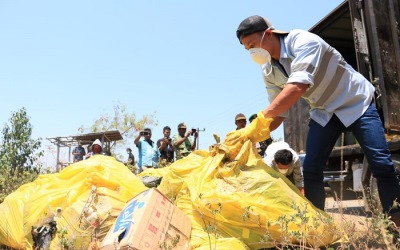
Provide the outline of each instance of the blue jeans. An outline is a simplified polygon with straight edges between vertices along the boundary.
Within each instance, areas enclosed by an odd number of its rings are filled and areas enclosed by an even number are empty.
[[[373,175],[377,179],[379,196],[381,201],[384,212],[394,213],[400,211],[400,209],[396,209],[392,208],[394,201],[400,202],[400,187],[391,157],[384,134],[384,130],[378,113],[373,102],[368,108],[363,115],[347,128],[342,123],[335,114],[324,128],[314,121],[310,119],[306,150],[306,155],[303,166],[304,186],[305,196],[319,209],[324,210],[325,204],[325,196],[323,178],[323,166],[325,165],[339,135],[345,130],[351,131],[362,148],[365,155],[368,161],[370,169]]]

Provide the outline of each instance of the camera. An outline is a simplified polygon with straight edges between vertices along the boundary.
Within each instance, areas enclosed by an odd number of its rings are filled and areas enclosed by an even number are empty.
[[[192,128],[191,133],[192,137],[196,132],[196,129]]]
[[[143,132],[140,132],[140,135],[146,136],[149,135],[149,132],[145,131],[141,131]]]
[[[167,139],[170,141],[172,141],[172,139],[170,138]]]

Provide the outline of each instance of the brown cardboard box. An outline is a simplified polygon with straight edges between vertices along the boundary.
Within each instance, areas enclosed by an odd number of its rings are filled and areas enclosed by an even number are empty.
[[[113,250],[117,249],[126,250],[136,249],[140,250],[153,249],[188,249],[191,230],[191,222],[190,218],[174,205],[160,192],[156,188],[151,188],[139,194],[128,202],[107,234],[102,243],[102,250]]]

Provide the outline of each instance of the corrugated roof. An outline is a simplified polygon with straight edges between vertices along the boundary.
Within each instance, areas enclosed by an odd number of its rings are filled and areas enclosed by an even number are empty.
[[[123,138],[119,131],[117,130],[115,131],[107,131],[103,132],[91,133],[84,134],[71,136],[74,140],[79,141],[80,141],[84,144],[87,144],[92,142],[97,139],[102,140],[104,140],[104,142],[110,142],[114,141],[123,140]]]

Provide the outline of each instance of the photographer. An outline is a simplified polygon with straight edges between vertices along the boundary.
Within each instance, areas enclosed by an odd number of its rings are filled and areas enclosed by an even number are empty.
[[[178,135],[175,135],[172,140],[174,148],[175,148],[176,156],[176,160],[178,160],[189,155],[194,149],[195,151],[197,141],[198,133],[195,129],[189,130],[191,131],[186,132],[187,128],[185,124],[186,123],[182,123],[178,124]],[[194,142],[192,142],[191,135],[194,136]]]
[[[138,167],[139,167],[138,172],[139,173],[147,169],[148,168],[157,168],[158,156],[159,158],[160,153],[157,146],[156,145],[151,139],[151,129],[147,128],[142,131],[139,134],[136,138],[134,142],[135,144],[138,148],[138,158],[139,156]]]
[[[174,147],[172,143],[172,139],[170,137],[171,130],[169,126],[165,126],[163,129],[163,135],[165,136],[157,141],[157,146],[159,150],[161,159],[166,161],[166,162],[170,163],[174,161]]]

